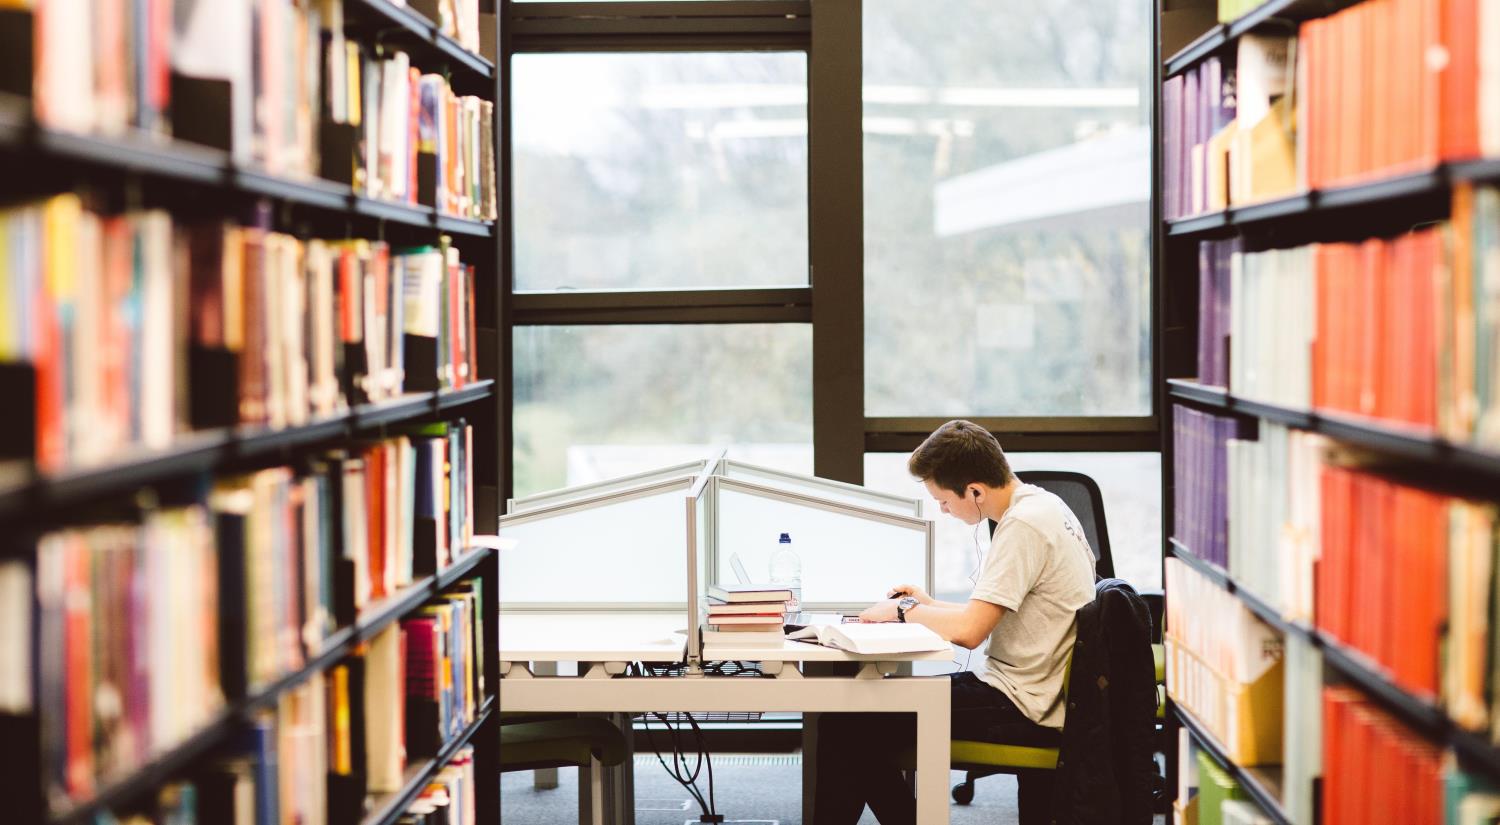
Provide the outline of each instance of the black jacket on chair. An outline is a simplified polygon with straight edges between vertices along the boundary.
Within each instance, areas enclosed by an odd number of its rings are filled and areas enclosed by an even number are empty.
[[[1123,580],[1110,578],[1096,583],[1096,600],[1078,611],[1077,637],[1072,658],[1069,695],[1054,791],[1053,820],[1060,825],[1149,825],[1152,821],[1152,782],[1156,772],[1151,753],[1157,697],[1150,613],[1143,599]]]

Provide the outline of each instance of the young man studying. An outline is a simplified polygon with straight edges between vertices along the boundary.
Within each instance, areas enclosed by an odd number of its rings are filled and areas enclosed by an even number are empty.
[[[988,642],[982,670],[951,674],[951,734],[954,739],[1000,742],[1014,741],[1014,730],[1035,725],[1061,730],[1065,718],[1063,695],[1066,664],[1075,639],[1075,612],[1095,598],[1094,557],[1076,517],[1057,496],[1016,479],[996,438],[978,425],[962,420],[948,422],[930,435],[909,459],[908,468],[948,514],[972,526],[987,518],[997,525],[968,603],[940,602],[912,584],[893,587],[889,598],[868,608],[859,618],[868,622],[906,621],[923,624],[953,643],[974,649]],[[915,801],[896,760],[915,743],[915,721],[909,714],[824,714],[819,721],[814,825],[854,825],[867,804],[882,825],[915,823]],[[1052,782],[1049,774],[1019,777],[1019,804],[1021,825],[1048,821]]]

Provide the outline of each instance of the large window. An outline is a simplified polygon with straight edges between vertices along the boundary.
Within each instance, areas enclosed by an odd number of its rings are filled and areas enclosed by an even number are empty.
[[[865,411],[870,416],[1142,416],[1151,414],[1149,233],[1150,153],[1150,6],[1141,0],[864,0],[863,61],[865,296]]]
[[[730,457],[805,474],[812,471],[811,328],[802,324],[734,324],[728,325],[594,326],[541,326],[517,328],[514,335],[515,496],[614,477],[702,457],[717,446],[731,447]]]
[[[513,59],[513,131],[515,283],[516,290],[642,289],[807,285],[808,281],[807,57],[804,53],[715,52],[626,54],[521,54]]]
[[[512,493],[517,496],[703,457],[721,445],[747,461],[923,496],[904,471],[905,454],[944,419],[966,417],[993,429],[1006,445],[1071,452],[1012,454],[1015,466],[1082,469],[1104,488],[1117,571],[1140,587],[1154,587],[1160,577],[1160,472],[1153,390],[1151,184],[1152,61],[1150,7],[1146,0],[861,0],[857,3],[683,1],[671,4],[512,4],[510,33],[512,240],[511,351]],[[939,517],[939,590],[962,598],[984,540]]]
[[[1014,471],[1039,470],[1064,470],[1084,473],[1096,481],[1102,494],[1116,575],[1139,589],[1161,588],[1161,518],[1159,453],[1007,453]],[[923,499],[924,515],[935,520],[935,587],[944,599],[964,601],[972,591],[981,553],[990,546],[986,526],[968,527],[949,515],[942,514],[921,483],[913,480],[906,470],[907,454],[873,453],[865,456],[866,485],[878,489]]]

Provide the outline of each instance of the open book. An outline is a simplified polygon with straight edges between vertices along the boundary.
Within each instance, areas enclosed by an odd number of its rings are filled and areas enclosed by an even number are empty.
[[[877,654],[910,653],[948,650],[951,646],[936,633],[923,625],[911,623],[846,623],[810,625],[787,635],[787,638],[808,641],[858,654]]]

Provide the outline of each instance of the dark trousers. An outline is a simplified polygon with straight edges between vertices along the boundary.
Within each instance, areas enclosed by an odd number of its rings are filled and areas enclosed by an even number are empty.
[[[916,825],[915,798],[902,773],[901,755],[914,749],[916,741],[916,715],[908,713],[825,713],[820,716],[817,732],[816,783],[812,825],[855,825],[867,804],[882,825]],[[980,680],[971,671],[951,674],[951,735],[953,739],[1015,744],[1017,728],[1036,728],[1003,693]],[[1049,822],[1053,779],[1052,771],[1025,771],[1018,775],[1020,825]]]

